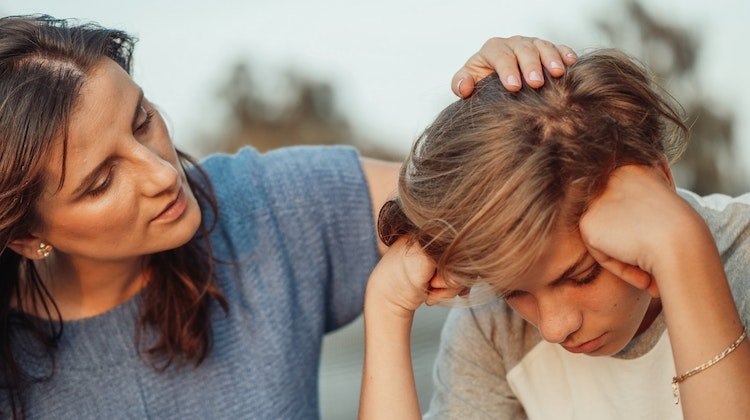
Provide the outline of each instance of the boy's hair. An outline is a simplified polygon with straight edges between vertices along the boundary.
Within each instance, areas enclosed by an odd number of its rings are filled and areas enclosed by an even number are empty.
[[[575,230],[589,203],[601,193],[611,173],[618,167],[629,164],[653,165],[675,160],[685,148],[688,131],[671,97],[659,95],[647,72],[623,53],[613,50],[600,50],[583,56],[558,79],[547,78],[544,87],[537,89],[526,87],[516,93],[505,91],[495,74],[482,80],[473,96],[449,105],[418,138],[401,169],[398,196],[383,207],[379,220],[379,236],[388,245],[404,234],[419,243],[436,262],[440,273],[453,285],[472,286],[479,280],[490,282],[499,289],[524,272],[539,258],[548,236],[557,228]]]

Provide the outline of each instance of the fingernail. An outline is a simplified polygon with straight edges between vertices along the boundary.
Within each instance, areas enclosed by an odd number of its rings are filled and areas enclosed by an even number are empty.
[[[529,80],[533,81],[542,82],[543,80],[543,79],[540,73],[536,71],[532,71],[529,75]]]
[[[458,81],[457,86],[457,91],[459,95],[460,97],[461,95],[461,93],[460,88],[462,83],[465,79],[466,78],[462,78]]]
[[[511,75],[507,77],[507,84],[513,86],[519,87],[522,85],[521,84],[516,76],[512,75]]]
[[[550,61],[550,68],[553,69],[562,69],[564,68],[561,63],[556,61],[552,61],[551,63]]]
[[[571,58],[576,58],[577,56],[574,52],[570,52],[566,54],[566,57]]]

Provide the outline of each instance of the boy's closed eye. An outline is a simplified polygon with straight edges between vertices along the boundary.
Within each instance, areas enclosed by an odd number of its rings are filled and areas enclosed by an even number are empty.
[[[576,275],[566,276],[552,282],[549,286],[559,286],[568,283],[577,286],[584,286],[591,283],[598,278],[602,270],[602,266],[595,261],[589,266]],[[527,292],[520,290],[510,290],[500,294],[500,298],[507,300],[510,300],[519,297]]]

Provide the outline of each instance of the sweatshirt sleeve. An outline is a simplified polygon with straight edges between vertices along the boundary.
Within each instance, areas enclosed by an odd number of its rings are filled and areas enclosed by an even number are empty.
[[[526,415],[520,403],[512,392],[506,379],[507,360],[497,342],[499,330],[494,318],[498,309],[497,305],[493,304],[472,308],[456,308],[451,311],[442,332],[440,348],[434,368],[433,378],[434,390],[429,410],[424,418],[431,419],[525,419]]]

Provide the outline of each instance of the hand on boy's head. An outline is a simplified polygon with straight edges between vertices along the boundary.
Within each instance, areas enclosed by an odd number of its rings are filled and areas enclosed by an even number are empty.
[[[573,64],[577,60],[577,56],[572,49],[564,45],[556,45],[548,41],[532,37],[514,36],[509,38],[494,37],[485,42],[481,49],[469,59],[466,63],[453,77],[451,86],[454,93],[461,98],[466,98],[473,93],[476,82],[491,74],[496,72],[505,88],[514,92],[520,90],[523,82],[534,88],[540,87],[544,84],[543,67],[547,69],[548,73],[553,77],[561,77],[565,72],[565,66]]]
[[[668,175],[663,171],[669,169],[655,166],[627,165],[615,170],[610,177],[603,193],[593,201],[581,219],[579,225],[582,238],[591,255],[607,270],[639,288],[656,288],[652,279],[658,278],[659,262],[670,257],[669,250],[683,244],[690,244],[689,234],[694,231],[685,227],[704,223],[688,204],[677,195]]]

